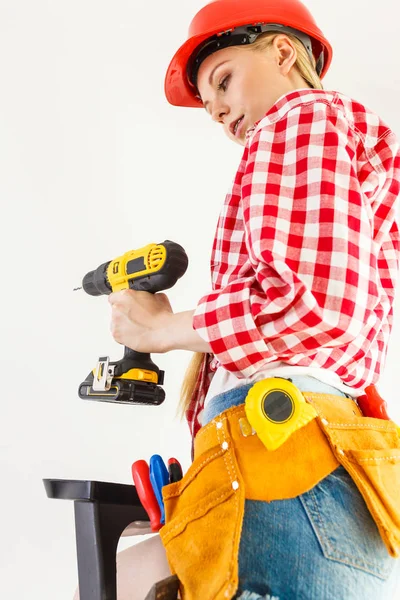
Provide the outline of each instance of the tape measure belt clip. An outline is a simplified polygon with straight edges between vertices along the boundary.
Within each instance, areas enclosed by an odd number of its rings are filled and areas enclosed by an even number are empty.
[[[302,393],[291,381],[277,377],[270,377],[255,383],[249,390],[245,400],[245,410],[248,421],[268,450],[275,450],[280,446],[296,431],[318,416],[315,409],[307,403]]]

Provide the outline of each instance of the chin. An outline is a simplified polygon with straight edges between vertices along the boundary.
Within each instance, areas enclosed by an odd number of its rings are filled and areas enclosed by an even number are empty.
[[[245,145],[245,138],[239,137],[240,138],[234,137],[230,134],[227,134],[227,137],[233,142],[244,147]]]
[[[245,137],[236,138],[236,136],[233,141],[237,144],[242,146],[243,148],[246,144],[246,140]]]

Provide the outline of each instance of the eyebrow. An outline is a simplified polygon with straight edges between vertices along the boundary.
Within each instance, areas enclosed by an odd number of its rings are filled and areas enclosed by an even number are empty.
[[[213,84],[212,83],[213,76],[216,70],[222,65],[230,61],[228,60],[224,60],[216,66],[214,67],[210,74],[208,81],[209,85]],[[209,101],[205,101],[204,105],[205,110],[206,108],[209,103]]]

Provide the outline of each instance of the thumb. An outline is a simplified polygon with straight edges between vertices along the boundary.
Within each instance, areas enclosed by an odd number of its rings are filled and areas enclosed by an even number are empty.
[[[164,293],[160,292],[156,294],[156,295],[160,304],[164,307],[169,309],[172,310],[172,309],[168,296]]]

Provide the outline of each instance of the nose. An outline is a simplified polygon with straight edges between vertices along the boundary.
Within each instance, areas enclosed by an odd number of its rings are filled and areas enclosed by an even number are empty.
[[[214,121],[219,122],[225,124],[227,116],[229,113],[229,108],[225,103],[220,100],[215,100],[214,105],[213,105],[211,114]]]

